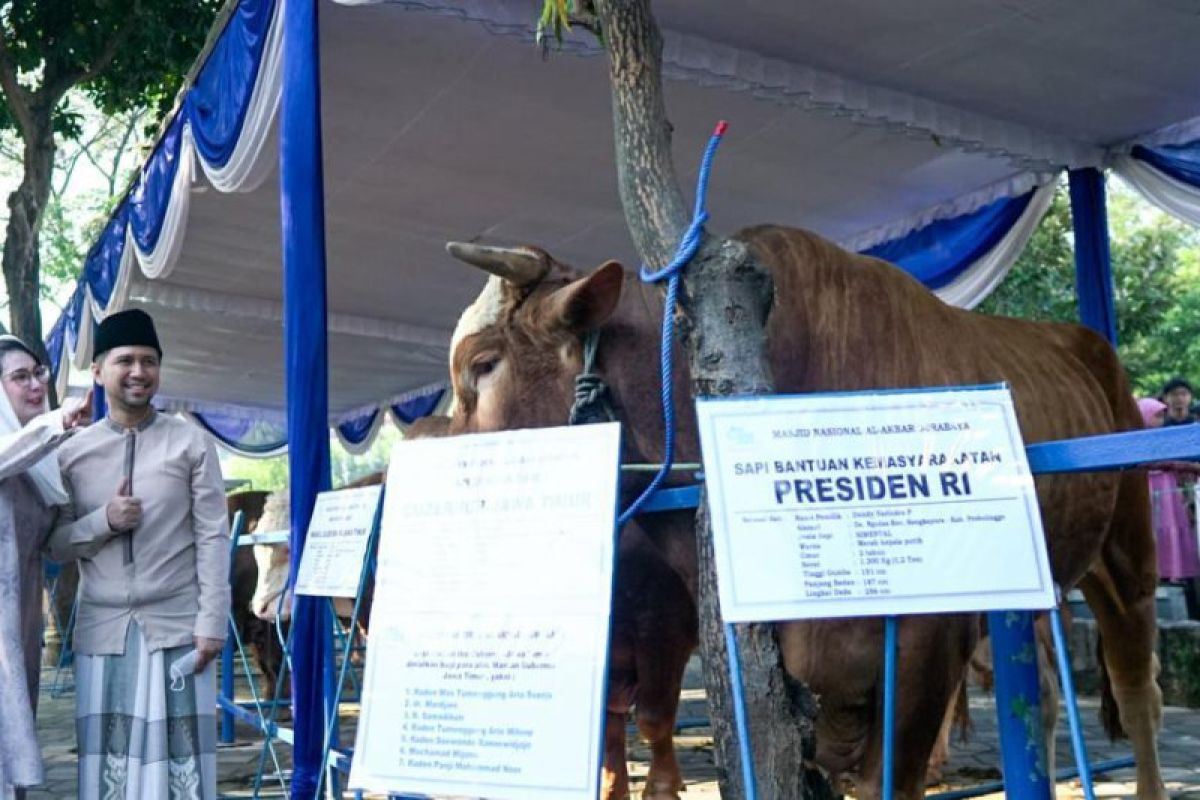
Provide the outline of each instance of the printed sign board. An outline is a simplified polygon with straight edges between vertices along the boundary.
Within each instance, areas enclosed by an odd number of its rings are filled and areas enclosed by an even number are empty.
[[[618,423],[400,442],[393,451],[381,530],[376,589],[351,787],[382,791],[521,800],[582,800],[596,797],[602,744],[619,458]]]
[[[700,400],[697,405],[723,615],[728,622],[983,610],[1047,609],[1055,603],[1039,508],[1010,394],[1006,388],[982,387],[890,393],[860,393]]]
[[[371,533],[376,516],[382,487],[373,486],[355,489],[324,492],[318,495],[308,530],[296,582],[296,593],[302,595],[351,598],[357,595]]]

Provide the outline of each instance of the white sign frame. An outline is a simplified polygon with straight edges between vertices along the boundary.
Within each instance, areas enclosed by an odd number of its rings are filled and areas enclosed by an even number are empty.
[[[379,512],[379,503],[383,486],[376,486],[322,492],[317,495],[293,592],[298,595],[338,598],[355,598],[358,594],[370,541]]]
[[[349,787],[373,791],[518,800],[592,800],[597,795],[602,754],[619,474],[620,425],[606,424],[403,441],[393,449],[380,533],[371,637],[363,685],[363,699]]]
[[[934,389],[696,400],[712,524],[722,615],[729,622],[1054,608],[1055,596],[1036,493],[1008,387],[984,386]],[[971,531],[972,540],[946,538],[947,531]],[[942,478],[943,472],[967,477]]]

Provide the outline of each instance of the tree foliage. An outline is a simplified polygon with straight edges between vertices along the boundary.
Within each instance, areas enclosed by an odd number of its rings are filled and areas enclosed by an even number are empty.
[[[0,125],[20,127],[21,105],[42,104],[52,108],[55,132],[70,140],[82,134],[78,110],[60,102],[76,86],[86,93],[100,110],[112,116],[138,107],[152,110],[151,120],[161,118],[170,108],[188,70],[203,47],[207,33],[222,3],[218,0],[80,0],[40,2],[0,2],[0,31],[3,35],[0,68],[12,72],[23,97],[13,97],[12,86],[4,85],[4,102],[0,109]]]
[[[0,1],[0,127],[15,130],[20,138],[21,182],[8,198],[9,215],[4,246],[3,265],[13,331],[44,354],[39,303],[41,288],[41,236],[50,199],[59,140],[79,140],[86,130],[78,108],[65,100],[72,89],[83,94],[104,114],[117,115],[135,109],[149,109],[154,120],[167,111],[199,51],[221,4],[219,0],[55,0],[45,2]]]
[[[1139,395],[1155,394],[1167,378],[1176,373],[1200,377],[1200,235],[1195,229],[1153,208],[1114,179],[1109,181],[1108,205],[1115,302],[1118,322],[1118,351]],[[1070,205],[1065,186],[1060,186],[1049,211],[1011,271],[993,295],[980,306],[981,311],[1038,320],[1078,321]]]

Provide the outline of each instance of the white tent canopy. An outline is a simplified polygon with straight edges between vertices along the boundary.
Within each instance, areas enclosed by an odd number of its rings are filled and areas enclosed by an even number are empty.
[[[724,233],[760,221],[808,227],[856,250],[1048,183],[1060,169],[1103,165],[1138,141],[1168,144],[1200,138],[1200,14],[1185,0],[1062,2],[1043,0],[855,0],[728,2],[720,0],[657,0],[654,6],[664,32],[667,99],[681,181],[692,184],[703,145],[718,118],[732,123],[709,187],[710,229]],[[539,244],[564,260],[586,268],[611,257],[637,264],[617,199],[606,61],[591,38],[579,31],[545,62],[531,40],[538,4],[526,0],[406,0],[368,4],[323,2],[320,6],[330,327],[330,418],[336,423],[444,381],[450,330],[483,279],[443,253],[447,239]],[[284,409],[279,187],[273,121],[279,93],[278,36],[268,36],[237,154],[222,168],[197,169],[187,133],[163,234],[148,254],[127,246],[120,279],[107,303],[90,294],[86,305],[93,318],[132,304],[153,313],[165,345],[163,393],[179,407],[280,420]],[[91,358],[87,324],[77,341],[63,340],[78,367]]]

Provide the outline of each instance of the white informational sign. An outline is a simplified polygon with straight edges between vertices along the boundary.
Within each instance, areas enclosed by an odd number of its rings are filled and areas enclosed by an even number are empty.
[[[1039,510],[1021,436],[1008,389],[984,388],[910,392],[815,395],[697,401],[709,504],[711,508],[721,609],[726,621],[753,621],[984,610],[1049,609],[1056,605]]]
[[[319,493],[317,497],[307,534],[296,581],[295,593],[301,595],[352,598],[357,594],[382,487],[372,486],[360,488]]]
[[[613,423],[399,442],[393,451],[382,523],[370,641],[350,787],[368,790],[520,800],[592,800],[598,788],[613,567],[620,427]]]

